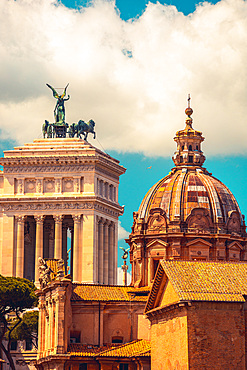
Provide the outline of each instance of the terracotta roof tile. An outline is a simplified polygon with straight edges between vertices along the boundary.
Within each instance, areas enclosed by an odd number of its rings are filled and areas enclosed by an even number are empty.
[[[151,350],[151,348],[150,341],[146,340],[137,340],[132,342],[123,345],[119,347],[112,348],[100,353],[99,356],[102,357],[127,357],[146,356],[150,356]]]
[[[111,344],[101,347],[93,346],[78,344],[70,344],[68,348],[68,352],[71,356],[84,357],[123,357],[128,358],[140,356],[150,356],[151,347],[150,345],[150,341],[146,340],[138,340],[124,344]]]
[[[93,357],[99,354],[99,353],[108,349],[112,349],[115,345],[113,344],[111,344],[99,347],[97,346],[92,345],[74,344],[69,344],[68,349],[68,354],[70,354],[72,356],[89,357]],[[119,344],[115,344],[117,345],[115,346],[119,346]]]
[[[87,301],[135,301],[146,302],[150,291],[149,287],[140,288],[136,288],[128,286],[113,286],[103,285],[81,284],[73,284],[73,290],[71,300],[76,301],[82,301],[80,300]]]
[[[222,301],[245,302],[243,295],[247,295],[247,263],[217,262],[167,261],[162,260],[161,263],[165,273],[171,282],[178,295],[180,300],[194,300],[217,301]]]

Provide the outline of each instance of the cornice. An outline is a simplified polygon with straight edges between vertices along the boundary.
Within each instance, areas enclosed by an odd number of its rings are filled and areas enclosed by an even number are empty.
[[[148,318],[151,321],[155,319],[162,318],[163,316],[163,314],[173,311],[177,309],[182,310],[188,307],[188,305],[191,305],[191,303],[187,301],[178,301],[180,302],[175,302],[175,303],[160,307],[155,308],[150,310],[150,311],[145,312],[145,314]]]
[[[98,197],[87,197],[80,198],[74,197],[72,200],[71,197],[62,197],[59,199],[55,199],[51,197],[46,197],[42,198],[35,198],[37,199],[29,198],[19,198],[15,199],[11,198],[0,199],[0,207],[4,213],[20,212],[20,213],[28,211],[36,211],[43,212],[57,210],[63,211],[74,210],[94,210],[99,211],[111,216],[116,217],[123,214],[124,208],[118,204],[113,203],[105,200],[103,201]]]
[[[177,238],[182,239],[186,238],[188,240],[192,240],[201,238],[204,239],[216,239],[231,240],[246,241],[247,237],[245,236],[228,234],[226,233],[197,233],[173,232],[151,233],[147,233],[143,232],[145,233],[131,233],[128,239],[128,243],[136,242],[140,242],[144,239],[147,241],[159,238],[163,238],[165,240]]]
[[[90,155],[69,155],[65,156],[55,155],[57,156],[49,155],[37,157],[36,156],[30,157],[12,157],[0,158],[0,163],[4,168],[4,173],[35,173],[40,172],[66,172],[91,171],[97,168],[103,168],[103,170],[108,169],[108,172],[112,171],[114,173],[118,175],[125,173],[126,169],[122,166],[118,164],[119,162],[109,156],[109,158],[105,158],[99,155],[94,156]]]

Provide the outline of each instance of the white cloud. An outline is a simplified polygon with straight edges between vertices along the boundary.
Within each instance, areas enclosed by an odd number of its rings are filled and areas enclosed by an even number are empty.
[[[133,151],[142,152],[146,155],[171,155],[176,149],[172,139],[176,131],[184,126],[187,93],[191,93],[194,112],[194,127],[202,132],[207,139],[204,148],[206,154],[247,153],[246,139],[247,135],[246,115],[247,75],[246,69],[247,55],[246,35],[247,31],[247,2],[243,0],[223,0],[215,5],[203,2],[192,15],[185,16],[172,6],[149,3],[141,18],[126,22],[122,20],[112,1],[97,0],[89,7],[76,11],[51,0],[10,0],[0,2],[0,65],[1,69],[0,114],[2,138],[11,137],[22,143],[41,136],[41,126],[45,119],[52,121],[55,101],[45,83],[62,88],[69,82],[68,92],[72,97],[66,104],[66,116],[69,123],[92,118],[96,121],[97,138],[106,150]],[[91,142],[98,147],[98,142],[90,138]]]
[[[117,272],[117,285],[124,285],[123,282],[123,271],[121,267],[118,267]],[[130,285],[131,281],[131,276],[130,272],[127,272],[127,285]]]
[[[130,233],[121,226],[121,221],[118,221],[118,240],[120,240],[128,238]]]

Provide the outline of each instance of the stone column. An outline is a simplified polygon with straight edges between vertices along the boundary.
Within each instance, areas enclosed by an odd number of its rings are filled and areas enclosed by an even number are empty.
[[[103,284],[103,265],[104,267],[103,260],[103,239],[104,235],[103,230],[103,221],[101,218],[98,223],[98,278],[99,284]]]
[[[103,272],[104,270],[103,277],[103,283],[105,284],[109,284],[109,280],[108,282],[109,276],[109,272],[108,268],[109,262],[108,264],[109,252],[109,225],[107,220],[104,225],[104,241],[103,245],[104,249],[103,255],[104,253],[104,261]]]
[[[56,259],[61,259],[62,257],[62,225],[63,215],[56,215],[55,217],[54,215],[55,225],[55,240],[54,257]]]
[[[80,262],[80,254],[79,256],[80,250],[80,244],[79,246],[80,238],[80,231],[81,215],[73,215],[72,217],[74,221],[74,234],[73,253],[73,281],[75,282],[79,282],[80,280],[79,272]]]
[[[62,226],[62,259],[64,260],[65,270],[65,274],[67,274],[67,232],[68,226],[67,224]]]
[[[36,221],[36,239],[35,258],[35,282],[38,283],[39,279],[39,259],[40,257],[43,258],[43,226],[44,216],[42,215],[38,216],[34,216],[34,217]]]
[[[24,229],[25,217],[27,216],[18,216],[16,217],[17,223],[17,242],[16,261],[16,276],[19,277],[24,277]]]
[[[109,279],[108,283],[112,285],[114,284],[114,269],[115,265],[114,256],[115,258],[114,254],[113,233],[113,224],[111,223],[109,227],[109,252],[108,259]]]

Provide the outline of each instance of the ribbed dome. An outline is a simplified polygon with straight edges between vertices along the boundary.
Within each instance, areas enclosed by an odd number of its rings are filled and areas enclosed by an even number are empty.
[[[168,221],[186,221],[193,209],[198,208],[208,209],[208,213],[213,223],[227,223],[232,211],[236,211],[240,215],[241,224],[243,224],[243,219],[237,202],[230,190],[220,181],[211,175],[204,169],[199,169],[181,168],[173,171],[173,173],[165,177],[153,186],[148,192],[141,203],[138,213],[138,218],[147,222],[149,215],[151,209],[159,208],[165,211]]]
[[[132,284],[139,287],[151,284],[160,259],[194,260],[207,261],[247,261],[247,242],[244,218],[241,213],[237,202],[230,190],[220,181],[214,177],[202,166],[205,160],[201,147],[204,138],[201,132],[195,130],[192,126],[192,109],[188,98],[188,107],[185,111],[187,116],[184,129],[177,132],[174,139],[177,145],[173,158],[175,166],[167,176],[163,178],[150,189],[141,203],[138,212],[134,212],[132,231],[127,241],[130,246],[130,260],[132,264]]]

